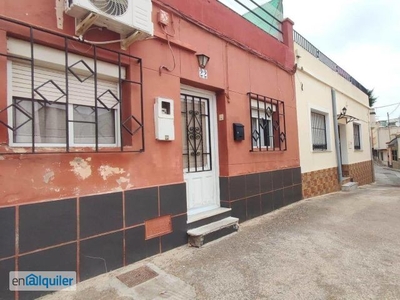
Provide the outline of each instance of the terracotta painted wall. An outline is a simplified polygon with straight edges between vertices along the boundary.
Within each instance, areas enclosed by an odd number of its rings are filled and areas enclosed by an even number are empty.
[[[171,40],[177,67],[171,72],[164,71],[160,77],[159,70],[160,65],[172,67],[173,58],[165,39],[157,38],[134,43],[128,53],[143,58],[144,92],[144,110],[146,149],[145,153],[85,154],[50,154],[42,155],[16,154],[0,156],[0,207],[21,203],[86,195],[151,186],[182,182],[183,178],[181,153],[180,120],[180,84],[184,83],[216,92],[218,114],[224,114],[224,121],[218,122],[220,170],[220,176],[228,176],[295,167],[299,167],[299,153],[297,131],[296,105],[293,76],[289,71],[293,66],[293,49],[262,32],[257,28],[234,14],[216,1],[192,0],[190,5],[183,5],[181,1],[164,1],[168,4],[175,6],[182,12],[173,15],[175,35]],[[285,101],[288,151],[272,153],[250,153],[250,128],[249,105],[246,93],[251,92]],[[29,1],[10,1],[0,4],[0,14],[57,31],[54,2],[49,0],[38,0],[33,4]],[[175,130],[176,140],[171,142],[155,141],[153,103],[156,96],[175,99]],[[195,52],[207,54],[211,59],[207,66],[208,79],[199,79]],[[0,108],[6,104],[4,59],[0,57]],[[245,125],[246,141],[234,143],[232,128],[234,121]],[[206,28],[202,28],[192,23],[191,18],[197,19],[232,39],[222,39]],[[73,35],[74,29],[72,17],[64,16],[64,33]],[[110,32],[100,36],[93,30],[87,39],[114,39],[119,37]],[[0,22],[0,48],[6,44],[5,32],[14,30]],[[165,36],[156,22],[156,15],[159,9],[158,4],[154,4],[153,13],[156,36]],[[252,47],[259,55],[252,54],[234,45],[236,41],[241,41],[248,47]],[[292,37],[291,22],[286,22],[285,28]],[[169,7],[162,5],[163,9],[172,12]],[[118,44],[110,47],[118,50]]]

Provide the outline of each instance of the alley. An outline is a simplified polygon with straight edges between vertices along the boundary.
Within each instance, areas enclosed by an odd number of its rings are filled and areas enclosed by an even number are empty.
[[[375,165],[375,170],[376,184],[381,185],[391,186],[395,186],[400,187],[400,171],[391,169],[385,166],[379,165]]]
[[[208,244],[199,249],[184,246],[141,262],[137,266],[145,264],[181,280],[180,284],[170,284],[168,288],[161,287],[160,282],[152,286],[152,280],[142,284],[142,291],[158,291],[159,298],[184,299],[190,297],[197,299],[400,299],[400,220],[399,216],[400,206],[400,173],[377,166],[376,171],[377,184],[362,187],[353,192],[341,192],[306,200],[242,224],[239,232]],[[138,294],[140,284],[135,290],[123,289],[118,285],[112,283],[116,276],[108,274],[90,280],[84,283],[77,293],[61,293],[62,299],[99,299],[103,297],[118,299],[153,299],[145,293]],[[187,290],[182,286],[182,282],[186,284]]]

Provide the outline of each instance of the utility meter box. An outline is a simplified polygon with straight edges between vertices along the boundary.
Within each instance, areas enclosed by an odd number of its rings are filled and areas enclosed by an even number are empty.
[[[174,101],[171,99],[169,99],[158,97],[155,100],[154,108],[155,120],[155,135],[157,140],[164,141],[171,141],[175,139],[174,128]]]

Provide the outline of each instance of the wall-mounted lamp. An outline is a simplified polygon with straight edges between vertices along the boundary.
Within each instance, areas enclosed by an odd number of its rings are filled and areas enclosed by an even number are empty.
[[[340,119],[344,117],[345,117],[345,116],[347,112],[347,108],[345,107],[343,107],[341,112],[340,113],[338,117],[338,119]]]
[[[353,121],[358,120],[359,120],[359,119],[353,116],[349,115],[347,115],[347,108],[345,107],[343,107],[340,113],[337,117],[338,120],[344,118],[346,120],[346,124],[347,124]]]
[[[210,58],[210,57],[206,56],[208,55],[202,54],[196,54],[198,62],[200,68],[204,69],[206,66]]]

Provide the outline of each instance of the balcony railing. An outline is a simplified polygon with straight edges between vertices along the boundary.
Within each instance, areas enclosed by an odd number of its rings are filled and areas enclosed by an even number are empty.
[[[282,30],[282,23],[283,15],[280,8],[272,5],[266,0],[217,0],[237,13],[261,29],[266,32],[280,41],[283,41]]]
[[[328,57],[324,54],[300,34],[294,30],[294,42],[296,43],[323,63],[341,76],[347,80],[363,92],[367,94],[368,90],[339,66]]]

